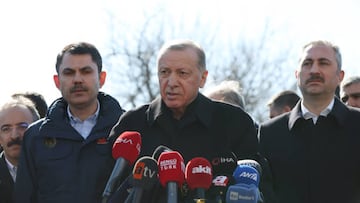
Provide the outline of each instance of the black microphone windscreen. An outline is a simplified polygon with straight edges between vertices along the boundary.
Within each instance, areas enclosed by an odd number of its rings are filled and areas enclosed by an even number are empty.
[[[233,152],[227,151],[219,153],[216,156],[212,157],[211,162],[213,170],[213,174],[216,175],[229,175],[233,173],[237,166],[237,159],[236,155]]]
[[[149,156],[144,156],[139,159],[135,164],[133,170],[132,178],[130,180],[131,184],[135,187],[138,187],[147,190],[152,189],[157,182],[158,180],[158,168],[157,161],[153,158]]]
[[[168,147],[163,145],[159,145],[154,151],[152,155],[152,159],[153,157],[155,160],[159,160],[158,159],[161,153],[170,151],[174,151]]]

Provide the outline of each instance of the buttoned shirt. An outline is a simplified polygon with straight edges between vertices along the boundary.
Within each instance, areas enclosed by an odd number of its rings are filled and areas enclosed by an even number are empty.
[[[100,107],[99,101],[97,101],[97,109],[95,113],[83,121],[77,117],[74,116],[70,111],[70,109],[68,105],[67,110],[71,126],[76,129],[79,134],[85,139],[87,138],[91,131],[94,126],[95,126],[97,119],[99,113]]]
[[[319,116],[309,111],[304,105],[302,99],[301,104],[301,108],[302,116],[307,120],[311,118],[312,119],[314,124],[316,124],[317,121]],[[320,116],[324,116],[326,117],[331,111],[334,105],[334,98],[330,103],[320,114]]]
[[[5,156],[5,160],[7,164],[7,166],[9,170],[10,175],[11,175],[14,182],[15,182],[16,178],[17,168],[18,167],[14,166]]]

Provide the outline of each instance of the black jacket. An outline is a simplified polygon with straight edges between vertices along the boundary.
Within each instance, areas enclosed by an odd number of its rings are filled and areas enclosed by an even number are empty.
[[[333,108],[327,117],[320,116],[315,126],[312,119],[306,120],[301,116],[300,101],[292,111],[261,124],[259,132],[260,138],[260,152],[268,159],[272,172],[275,192],[278,198],[280,203],[298,203],[340,202],[344,203],[359,202],[360,190],[360,112],[354,108],[348,107],[335,98],[335,102]]]
[[[5,158],[4,152],[0,153],[0,203],[12,203],[12,196],[13,192],[14,182],[12,178],[8,169],[7,164]]]
[[[106,183],[115,163],[112,157],[112,144],[108,140],[109,134],[113,126],[124,111],[115,99],[110,96],[103,93],[99,93],[98,98],[100,105],[100,109],[97,122],[86,140],[70,125],[69,119],[67,113],[67,103],[62,99],[58,99],[50,106],[46,118],[35,123],[25,133],[17,179],[15,186],[15,196],[16,202],[21,203],[35,202],[40,203],[48,202],[49,203],[77,203],[81,202],[94,203],[99,203]]]
[[[251,158],[258,152],[258,143],[255,126],[253,121],[249,115],[239,108],[228,104],[212,101],[201,94],[199,94],[197,98],[188,106],[184,115],[180,120],[173,119],[171,111],[165,105],[159,97],[151,103],[127,112],[120,118],[119,122],[114,128],[110,135],[115,138],[125,131],[139,131],[142,137],[142,144],[140,157],[146,155],[150,157],[158,145],[164,145],[179,152],[184,158],[185,164],[194,157],[203,157],[209,160],[213,157],[219,156],[220,153],[230,151],[236,154],[238,159]]]

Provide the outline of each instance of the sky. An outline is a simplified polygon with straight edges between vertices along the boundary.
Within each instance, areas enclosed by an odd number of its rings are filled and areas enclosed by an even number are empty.
[[[256,35],[263,30],[265,22],[270,22],[271,30],[275,31],[278,37],[274,39],[275,45],[280,49],[289,45],[299,49],[308,41],[320,39],[325,39],[333,42],[339,46],[343,55],[343,67],[346,76],[353,75],[360,75],[360,68],[356,62],[360,54],[360,28],[359,24],[360,16],[360,1],[354,0],[344,0],[340,1],[322,0],[254,0],[250,1],[236,0],[184,0],[180,1],[162,0],[62,0],[13,0],[0,2],[0,24],[1,28],[0,41],[1,76],[0,83],[1,103],[5,101],[15,92],[35,91],[43,95],[49,104],[60,95],[53,82],[53,76],[55,72],[55,61],[57,53],[66,45],[75,41],[87,41],[96,45],[102,54],[106,47],[106,43],[109,36],[107,11],[112,10],[118,18],[131,25],[139,23],[143,11],[150,12],[160,7],[164,8],[176,18],[189,22],[197,16],[207,23],[216,22],[220,25],[219,30],[224,34],[224,38],[231,41],[232,33],[242,32],[249,38]],[[107,81],[102,90],[110,94],[118,90],[111,89],[111,85],[105,85],[116,81],[108,71]],[[294,57],[294,61],[298,59]]]

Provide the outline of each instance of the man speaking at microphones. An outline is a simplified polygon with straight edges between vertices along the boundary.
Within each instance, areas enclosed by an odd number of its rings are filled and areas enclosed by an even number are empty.
[[[149,103],[138,107],[125,113],[114,127],[110,136],[117,136],[125,131],[139,131],[142,137],[142,148],[140,156],[151,156],[156,148],[161,145],[166,146],[178,152],[183,156],[185,163],[195,157],[203,157],[209,160],[221,151],[232,151],[239,159],[243,159],[251,157],[258,152],[258,142],[254,122],[252,118],[240,108],[229,104],[213,101],[200,93],[200,88],[204,87],[208,75],[208,71],[206,67],[206,55],[201,46],[194,42],[189,40],[175,40],[164,44],[158,53],[157,60],[157,73],[159,84],[159,89],[160,95]],[[181,196],[186,196],[186,192],[177,194]]]

